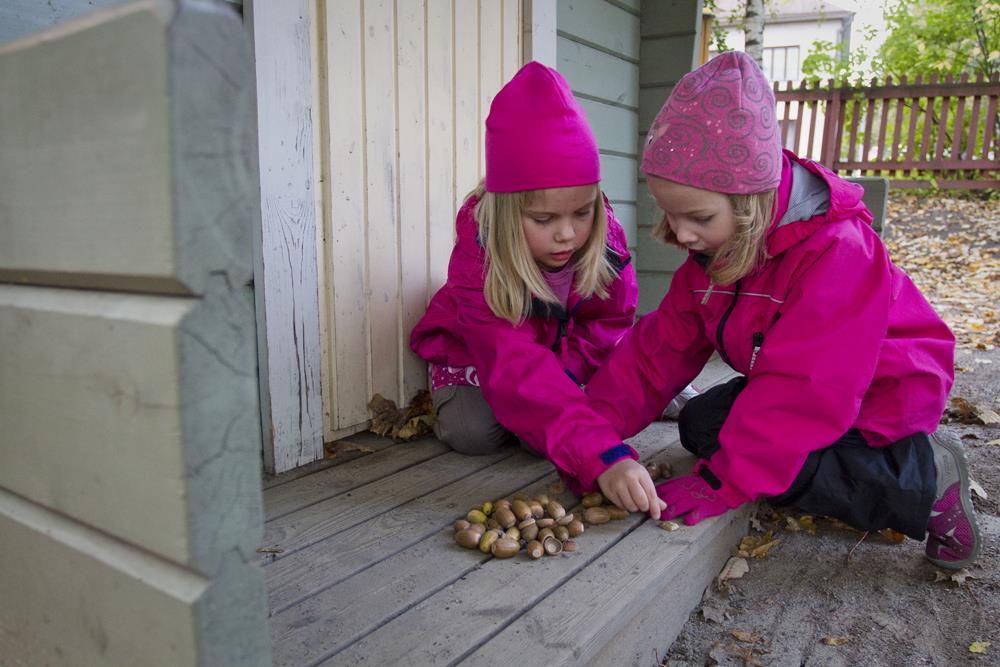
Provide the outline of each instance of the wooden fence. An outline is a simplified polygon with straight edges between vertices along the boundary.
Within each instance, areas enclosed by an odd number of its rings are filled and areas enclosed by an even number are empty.
[[[846,175],[886,176],[894,187],[926,187],[932,185],[942,188],[979,189],[1000,187],[1000,126],[996,120],[1000,82],[996,76],[986,81],[980,76],[971,82],[966,74],[956,82],[950,74],[940,81],[934,74],[925,82],[919,74],[911,84],[903,76],[898,82],[889,77],[881,84],[875,79],[866,87],[838,86],[833,80],[816,85],[775,82],[774,88],[777,105],[776,113],[782,129],[783,144],[793,151]]]

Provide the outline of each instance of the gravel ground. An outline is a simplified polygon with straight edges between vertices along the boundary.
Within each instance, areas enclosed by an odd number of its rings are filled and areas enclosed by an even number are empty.
[[[1000,665],[1000,496],[1000,425],[990,422],[1000,410],[1000,354],[996,312],[1000,310],[1000,271],[997,267],[1000,202],[935,196],[924,197],[895,193],[891,196],[887,240],[896,262],[908,272],[955,331],[960,343],[956,356],[956,380],[945,422],[963,438],[973,477],[987,497],[974,496],[985,544],[977,564],[953,578],[924,560],[922,543],[883,534],[866,536],[823,518],[782,517],[763,505],[751,536],[758,544],[769,529],[777,542],[760,559],[748,558],[749,573],[710,588],[662,662],[666,665]]]

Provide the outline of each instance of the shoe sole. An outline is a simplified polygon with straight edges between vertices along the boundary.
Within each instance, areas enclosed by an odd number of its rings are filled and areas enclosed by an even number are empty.
[[[971,500],[970,485],[970,477],[964,451],[957,437],[950,433],[942,434],[937,432],[929,436],[929,439],[952,455],[957,465],[957,470],[959,477],[959,499],[963,509],[970,522],[974,541],[972,555],[960,561],[942,561],[928,557],[928,560],[936,566],[941,568],[959,570],[971,564],[977,559],[980,551],[981,538],[975,511]]]

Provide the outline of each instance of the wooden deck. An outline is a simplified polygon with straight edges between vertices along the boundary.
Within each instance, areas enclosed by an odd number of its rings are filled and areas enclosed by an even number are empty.
[[[552,492],[559,481],[550,463],[513,447],[497,455],[473,458],[457,454],[435,439],[396,444],[369,434],[352,437],[337,458],[303,474],[265,481],[265,537],[261,557],[269,599],[275,665],[359,664],[462,665],[607,664],[655,664],[653,650],[662,654],[746,527],[746,513],[739,512],[668,533],[640,514],[589,529],[577,539],[578,551],[530,562],[524,554],[501,561],[453,543],[451,524],[475,505],[519,492]],[[675,422],[656,423],[630,441],[646,460],[669,461],[682,473],[694,460],[679,447]],[[727,366],[713,361],[697,382],[702,387],[734,376]],[[554,494],[570,509],[578,502],[565,491]]]

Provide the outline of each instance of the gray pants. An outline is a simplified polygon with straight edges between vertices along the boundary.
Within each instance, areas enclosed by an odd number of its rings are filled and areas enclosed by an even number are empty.
[[[437,417],[433,427],[435,435],[443,442],[459,453],[476,456],[493,454],[499,451],[502,447],[518,443],[519,438],[497,422],[492,409],[486,401],[479,387],[471,386],[447,386],[432,392],[432,402]],[[521,441],[522,448],[532,453],[536,452]]]

